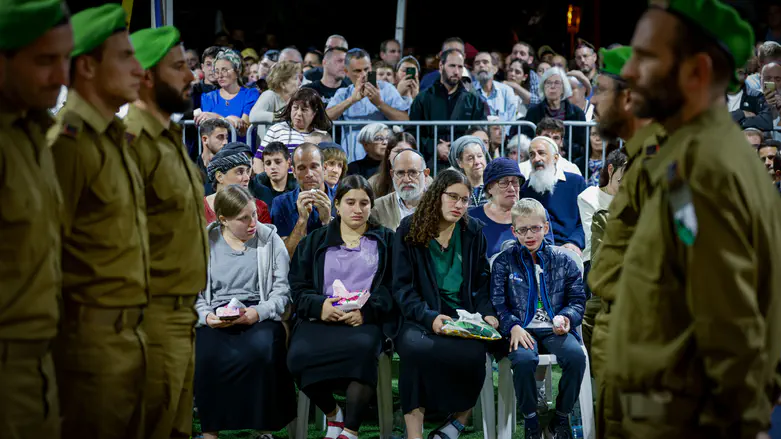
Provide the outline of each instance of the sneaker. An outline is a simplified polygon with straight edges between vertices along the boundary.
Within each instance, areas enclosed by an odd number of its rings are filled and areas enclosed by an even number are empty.
[[[568,418],[561,418],[558,416],[554,416],[554,418],[548,425],[545,430],[545,435],[546,439],[573,439],[572,429]]]
[[[540,427],[533,429],[525,426],[524,435],[524,439],[542,439],[542,435],[539,428]]]

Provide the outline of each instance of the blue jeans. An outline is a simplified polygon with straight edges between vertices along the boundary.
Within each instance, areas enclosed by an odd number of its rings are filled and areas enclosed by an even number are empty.
[[[538,396],[535,381],[535,372],[539,363],[538,345],[542,345],[543,351],[555,355],[562,370],[558,396],[556,402],[556,411],[565,414],[570,414],[578,397],[585,370],[586,359],[579,341],[570,333],[563,335],[556,335],[551,328],[542,328],[538,329],[527,329],[536,342],[531,350],[526,349],[519,344],[519,348],[508,355],[512,367],[515,390],[523,415],[530,415],[536,412],[537,400]]]

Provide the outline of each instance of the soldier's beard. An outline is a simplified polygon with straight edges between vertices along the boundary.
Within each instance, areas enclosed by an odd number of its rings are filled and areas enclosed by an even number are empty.
[[[601,137],[608,142],[616,142],[621,136],[622,131],[625,129],[631,115],[624,110],[620,108],[620,93],[617,93],[613,101],[607,111],[603,114],[599,114],[599,122],[597,126],[597,129]]]
[[[192,103],[190,100],[183,97],[183,91],[177,90],[158,78],[155,82],[154,89],[155,98],[158,106],[163,112],[171,114],[178,113],[183,113],[190,109]]]
[[[640,97],[633,102],[634,113],[639,118],[644,118],[653,119],[659,121],[665,121],[677,114],[685,103],[685,99],[678,83],[679,71],[675,68],[671,68],[670,72],[655,79],[653,83],[643,86],[636,84],[631,84],[631,89]]]

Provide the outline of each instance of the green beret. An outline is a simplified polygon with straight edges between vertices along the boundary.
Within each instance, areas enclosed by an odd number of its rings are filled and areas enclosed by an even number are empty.
[[[136,58],[140,63],[143,69],[148,69],[154,66],[162,60],[172,48],[176,46],[180,40],[180,33],[174,26],[164,26],[156,28],[149,28],[137,31],[130,36],[131,41],[135,49]]]
[[[73,28],[74,38],[74,49],[71,55],[74,57],[88,53],[102,44],[107,39],[118,31],[126,29],[126,13],[120,4],[114,3],[109,3],[101,6],[87,9],[73,15],[71,20]]]
[[[632,57],[632,48],[629,46],[621,46],[609,50],[602,48],[599,53],[602,60],[602,67],[601,72],[617,77],[621,77],[621,71],[626,62]]]
[[[684,21],[687,26],[695,26],[715,40],[732,59],[736,69],[744,67],[752,55],[754,49],[755,37],[751,26],[741,18],[735,9],[719,0],[651,0],[651,6],[663,9],[677,16]],[[735,71],[730,84],[731,88],[740,85]]]
[[[61,0],[3,0],[0,4],[0,50],[15,50],[29,45],[59,23],[63,22],[67,17],[67,9]]]

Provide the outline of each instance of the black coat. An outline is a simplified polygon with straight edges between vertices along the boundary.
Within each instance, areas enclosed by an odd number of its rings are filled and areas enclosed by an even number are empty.
[[[340,219],[337,217],[331,221],[327,227],[322,227],[310,233],[299,243],[292,258],[288,277],[297,320],[306,319],[320,320],[323,304],[326,298],[323,294],[324,270],[326,251],[329,247],[334,247],[344,244],[340,230]],[[362,309],[364,324],[382,325],[384,334],[390,338],[394,337],[398,321],[398,313],[391,295],[391,287],[393,274],[392,265],[392,253],[394,238],[394,232],[384,227],[370,225],[364,236],[369,236],[377,240],[379,257],[378,270],[372,283],[369,300]]]
[[[578,157],[583,156],[588,132],[588,127],[572,127],[572,155],[567,157],[570,161],[574,162]],[[547,100],[543,99],[541,103],[535,105],[529,108],[524,119],[537,125],[543,118],[548,117],[546,110],[548,106]],[[582,109],[572,104],[567,100],[562,101],[565,111],[565,121],[585,121],[585,114]],[[570,130],[569,127],[565,127],[563,149],[566,155],[569,151],[568,135]],[[521,133],[532,139],[536,136],[531,127],[525,126],[521,128]]]
[[[402,220],[396,232],[393,257],[394,272],[392,292],[400,308],[404,319],[420,326],[430,332],[434,321],[441,312],[441,298],[436,279],[436,272],[429,248],[408,243],[404,238],[409,234],[412,214]],[[490,300],[490,270],[486,255],[487,243],[482,231],[483,223],[478,220],[472,218],[459,221],[455,232],[461,231],[463,278],[460,294],[461,304],[465,310],[471,313],[478,312],[484,317],[497,315]]]
[[[774,120],[770,109],[762,92],[758,90],[750,89],[744,85],[742,87],[743,92],[740,103],[739,109],[731,112],[733,120],[740,125],[742,129],[751,128],[755,128],[764,131],[772,131]],[[746,117],[744,110],[756,114],[752,117]]]

